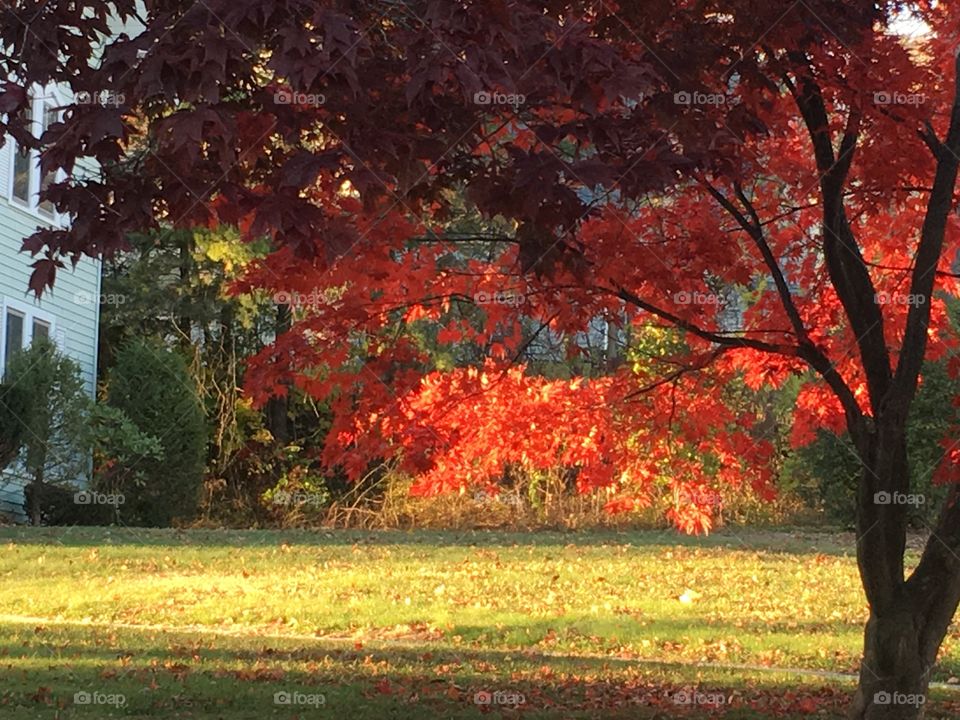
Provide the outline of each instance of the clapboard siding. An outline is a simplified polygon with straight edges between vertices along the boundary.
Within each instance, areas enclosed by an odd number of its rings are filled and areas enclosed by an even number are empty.
[[[49,221],[10,200],[11,164],[13,145],[9,140],[0,149],[0,300],[4,303],[11,301],[36,308],[52,318],[56,338],[63,352],[78,363],[88,392],[95,398],[99,320],[100,263],[86,257],[74,269],[69,265],[58,273],[54,289],[44,294],[43,300],[38,301],[27,291],[33,257],[20,251],[23,240]],[[23,487],[27,480],[15,464],[0,475],[0,512],[23,521]],[[5,314],[0,316],[0,343],[3,343]]]
[[[53,316],[57,332],[63,336],[63,351],[79,363],[89,390],[93,393],[96,367],[99,263],[88,259],[83,261],[73,270],[68,268],[58,274],[55,289],[38,301],[33,300],[27,289],[32,260],[28,254],[20,252],[22,240],[36,230],[38,220],[35,216],[13,205],[3,197],[0,201],[0,295],[34,305]]]

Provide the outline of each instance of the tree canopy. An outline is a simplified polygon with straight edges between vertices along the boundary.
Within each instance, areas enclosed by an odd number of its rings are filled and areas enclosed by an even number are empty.
[[[674,521],[689,531],[709,528],[708,488],[747,481],[767,493],[769,448],[749,412],[724,396],[735,378],[756,389],[804,374],[793,439],[806,443],[820,427],[848,431],[864,469],[858,493],[858,552],[867,595],[877,617],[888,621],[906,592],[918,605],[912,658],[932,661],[960,596],[960,511],[953,491],[917,572],[904,580],[905,508],[876,498],[910,492],[905,423],[926,360],[954,358],[957,336],[948,323],[959,233],[953,209],[960,144],[956,7],[950,3],[811,0],[790,5],[756,1],[615,3],[470,1],[147,0],[140,9],[129,2],[24,2],[3,10],[3,126],[18,142],[42,148],[44,169],[68,174],[44,192],[74,223],[40,230],[24,243],[37,256],[31,288],[46,292],[64,262],[119,251],[132,231],[234,225],[248,241],[269,239],[273,249],[237,287],[264,290],[292,309],[292,326],[254,360],[247,386],[260,403],[293,387],[334,402],[335,419],[324,458],[358,474],[373,458],[399,452],[425,492],[491,482],[504,463],[572,465],[582,487],[617,487],[611,508],[641,503],[663,483],[680,497]],[[554,378],[534,368],[531,351],[546,342],[575,357],[598,319],[630,358],[593,377]],[[31,139],[23,112],[30,89],[53,82],[69,85],[78,98],[41,138]],[[867,717],[887,717],[869,699],[871,689],[916,690],[920,672],[864,675],[859,707]],[[106,40],[110,16],[131,17],[140,11],[142,26]],[[904,667],[883,653],[893,645],[868,635],[868,659]],[[955,480],[957,449],[948,443],[940,478]],[[436,344],[474,349],[439,364]],[[460,227],[464,206],[477,213],[477,227]],[[924,588],[945,583],[950,590],[932,597]],[[103,172],[80,172],[90,158]],[[424,322],[437,331],[426,344]]]
[[[401,445],[426,487],[489,480],[500,461],[562,462],[580,466],[585,486],[625,483],[624,502],[640,501],[668,450],[656,429],[664,418],[705,457],[720,458],[721,479],[764,487],[768,446],[715,390],[738,373],[754,388],[811,368],[817,375],[801,392],[795,439],[804,443],[821,424],[837,429],[876,412],[894,387],[905,400],[914,392],[922,359],[951,351],[942,290],[953,291],[956,221],[950,213],[955,160],[953,10],[921,4],[909,11],[928,31],[913,39],[891,28],[907,11],[897,3],[804,3],[787,10],[767,3],[646,3],[640,8],[582,3],[147,2],[143,26],[104,42],[108,16],[136,13],[132,1],[84,13],[83,4],[39,3],[3,24],[11,77],[0,100],[9,132],[20,139],[27,83],[67,82],[81,99],[41,140],[46,168],[73,171],[88,156],[101,164],[103,175],[76,173],[47,192],[75,220],[69,229],[42,229],[25,244],[37,257],[32,287],[44,291],[64,259],[117,251],[133,229],[236,224],[248,239],[271,237],[276,250],[247,278],[246,285],[305,300],[290,331],[262,355],[249,385],[261,400],[295,383],[320,398],[335,394],[342,406],[327,456],[360,471],[366,461]],[[510,370],[542,336],[574,335],[598,317],[632,335],[671,325],[683,338],[666,353],[587,383],[542,380]],[[439,343],[473,342],[484,350],[485,362],[438,373],[409,330],[424,319],[440,324]],[[475,236],[451,228],[454,208],[465,200],[490,222]],[[705,482],[703,461],[676,457],[672,464],[675,483]],[[531,402],[509,408],[481,399],[491,384]],[[492,441],[509,426],[539,445]],[[709,521],[697,512],[683,523],[696,530]]]

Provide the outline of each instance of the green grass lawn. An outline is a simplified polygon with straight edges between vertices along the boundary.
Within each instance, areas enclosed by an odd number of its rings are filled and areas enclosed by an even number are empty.
[[[857,577],[851,537],[825,534],[738,532],[691,540],[672,533],[408,533],[229,531],[162,531],[90,528],[0,528],[0,718],[313,718],[458,718],[495,716],[540,718],[841,717],[851,685],[830,673],[855,673],[866,611]],[[944,683],[960,675],[960,634],[949,635],[936,679]],[[960,717],[960,692],[935,690],[930,717]],[[87,693],[103,704],[82,704]]]

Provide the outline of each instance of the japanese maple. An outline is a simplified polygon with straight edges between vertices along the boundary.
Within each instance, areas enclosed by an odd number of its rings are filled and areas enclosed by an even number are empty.
[[[912,39],[892,30],[908,4],[812,0],[787,6],[758,1],[611,3],[431,0],[397,3],[267,0],[147,1],[144,30],[108,42],[99,62],[92,62],[110,3],[17,2],[1,27],[10,81],[0,95],[5,131],[44,150],[44,166],[72,171],[80,157],[96,158],[104,172],[50,186],[46,196],[75,217],[72,228],[39,230],[25,245],[38,256],[32,287],[47,289],[63,259],[116,251],[128,231],[160,226],[237,225],[247,237],[271,239],[276,249],[245,281],[295,305],[295,324],[254,363],[248,382],[260,401],[296,386],[334,402],[337,418],[325,459],[357,471],[372,457],[399,453],[424,490],[490,483],[503,463],[578,467],[581,485],[613,487],[612,508],[645,502],[663,480],[678,497],[676,522],[693,531],[706,526],[703,489],[746,480],[763,490],[768,449],[748,418],[722,400],[734,377],[758,388],[803,372],[811,381],[800,396],[795,441],[804,443],[819,426],[849,433],[863,466],[858,496],[858,560],[871,612],[854,718],[922,717],[922,704],[884,703],[886,697],[924,697],[936,655],[960,599],[960,508],[953,487],[916,570],[905,577],[906,506],[875,499],[910,493],[905,427],[924,361],[954,352],[944,295],[956,292],[957,221],[953,214],[960,142],[956,32],[960,15],[952,3],[910,2],[910,17],[927,32]],[[620,329],[629,343],[664,325],[681,337],[636,369],[626,364],[586,378],[550,379],[521,365],[538,339],[575,336],[599,318]],[[91,96],[109,90],[117,102],[77,104],[37,142],[25,132],[25,86],[53,79]],[[418,339],[417,323],[433,323],[438,345],[482,347],[483,353],[442,368]],[[448,232],[462,195],[501,231],[466,237]],[[131,13],[133,2],[117,2],[112,9]]]

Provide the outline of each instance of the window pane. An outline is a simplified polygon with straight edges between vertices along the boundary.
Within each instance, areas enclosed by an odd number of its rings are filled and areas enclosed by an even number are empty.
[[[31,162],[31,152],[27,149],[21,148],[14,143],[13,176],[13,196],[17,199],[29,204],[30,198],[31,174],[33,169]],[[28,124],[32,119],[32,112],[29,107],[24,112],[24,117]]]
[[[39,211],[47,215],[53,216],[55,209],[54,204],[48,200],[46,200],[38,204]],[[44,174],[41,179],[40,188],[42,190],[46,189],[50,184],[54,182],[54,173],[49,172]]]
[[[41,134],[50,128],[55,123],[59,121],[59,112],[54,104],[45,104],[43,118],[42,117],[43,125],[41,130]]]
[[[41,136],[51,125],[59,120],[59,114],[54,105],[45,104],[42,120]],[[47,172],[41,177],[40,186],[40,191],[44,190],[55,181],[55,173],[51,172]],[[39,210],[44,213],[52,216],[56,207],[50,201],[45,201],[39,204]]]
[[[23,346],[24,316],[12,311],[8,311],[6,315],[5,344],[5,356],[8,362],[13,355],[22,350]]]
[[[43,321],[35,319],[33,322],[31,342],[35,341],[39,338],[48,339],[50,338],[50,324]]]
[[[30,173],[31,169],[30,164],[30,152],[16,148],[14,155],[14,167],[13,196],[17,199],[25,203],[29,201]]]

